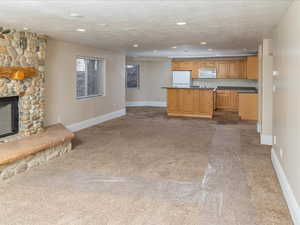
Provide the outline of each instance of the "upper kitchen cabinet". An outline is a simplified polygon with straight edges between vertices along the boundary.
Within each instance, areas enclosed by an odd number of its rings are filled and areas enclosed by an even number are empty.
[[[184,71],[182,70],[192,71],[192,78],[199,78],[199,69],[216,69],[216,78],[227,79],[241,79],[258,80],[258,61],[257,56],[251,56],[249,57],[245,57],[226,59],[227,58],[219,59],[216,58],[212,59],[202,59],[194,60],[196,59],[190,60],[176,60],[172,62],[172,70]]]
[[[245,61],[243,60],[231,60],[233,61],[229,61],[229,77],[231,78],[235,78],[242,79],[246,78],[245,75],[245,69],[244,71],[245,65]]]
[[[248,58],[247,56],[246,65],[246,75],[247,79],[254,80],[258,80],[258,57],[256,56],[249,56]]]
[[[216,61],[204,60],[200,61],[194,61],[193,64],[192,78],[199,78],[199,70],[202,69],[212,69],[216,68]]]
[[[173,61],[172,64],[172,70],[185,71],[192,71],[193,69],[193,65],[195,64],[191,61]]]
[[[229,65],[228,61],[218,61],[217,64],[217,78],[229,78]]]
[[[217,61],[217,78],[237,79],[244,79],[245,77],[245,69],[244,71],[245,65],[243,64],[245,64],[244,60],[230,60],[226,61]]]

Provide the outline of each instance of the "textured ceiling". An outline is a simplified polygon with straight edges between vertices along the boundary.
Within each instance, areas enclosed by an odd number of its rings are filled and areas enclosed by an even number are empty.
[[[255,52],[257,48],[257,43],[264,37],[268,37],[271,31],[289,6],[291,0],[184,0],[161,1],[149,0],[106,0],[102,1],[92,0],[84,0],[80,1],[72,0],[31,1],[21,0],[0,0],[0,25],[22,29],[26,27],[35,32],[46,34],[55,39],[90,45],[99,48],[124,51],[131,56],[169,56],[173,57],[196,56],[236,55]],[[79,13],[82,17],[78,18],[70,17],[70,13]],[[175,25],[180,21],[184,21],[188,24],[184,26]],[[83,33],[74,31],[78,28],[83,28],[87,31]],[[207,41],[207,46],[201,46],[200,41]],[[132,44],[138,44],[139,48],[134,48]],[[178,48],[172,49],[172,45]],[[211,52],[206,50],[212,48]]]

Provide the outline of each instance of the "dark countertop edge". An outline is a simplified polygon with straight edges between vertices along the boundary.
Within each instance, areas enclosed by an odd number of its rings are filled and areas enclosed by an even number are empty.
[[[170,89],[190,89],[205,90],[213,90],[216,88],[206,88],[192,87],[163,87],[161,88]]]
[[[168,87],[166,86],[161,88],[170,89],[189,89],[206,90],[233,90],[238,92],[239,93],[252,93],[257,94],[258,92],[257,88],[253,87],[242,87],[224,86],[220,86],[216,88],[211,88],[193,87],[194,86],[188,87],[171,87],[173,86]]]
[[[240,95],[241,94],[258,94],[257,90],[256,92],[252,91],[238,91]]]
[[[246,90],[257,91],[257,88],[255,87],[251,87],[235,86],[218,86],[217,89],[222,90]]]

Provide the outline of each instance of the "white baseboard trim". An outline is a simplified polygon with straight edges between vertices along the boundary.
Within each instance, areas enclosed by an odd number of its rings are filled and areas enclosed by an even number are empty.
[[[79,130],[87,128],[101,123],[106,121],[120,117],[126,115],[126,110],[125,108],[123,109],[99,116],[83,121],[66,126],[67,128],[73,132],[79,131]]]
[[[291,215],[294,223],[296,225],[300,225],[300,206],[299,206],[292,190],[289,183],[285,173],[278,158],[276,153],[274,149],[272,147],[272,151],[271,154],[273,166],[275,170],[280,184],[286,201]]]
[[[260,123],[257,123],[257,133],[260,133],[261,132],[261,128]]]
[[[272,145],[273,141],[273,139],[272,135],[261,135],[260,138],[260,143],[264,145]]]
[[[127,102],[126,105],[128,107],[146,106],[159,107],[166,107],[167,105],[167,103],[163,101],[134,101],[130,102]]]

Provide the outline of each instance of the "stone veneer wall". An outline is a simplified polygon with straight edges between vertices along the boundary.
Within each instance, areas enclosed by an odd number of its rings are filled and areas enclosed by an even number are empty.
[[[6,165],[0,166],[0,182],[12,177],[29,169],[45,163],[50,160],[58,157],[72,150],[72,147],[71,140],[68,140],[57,146],[46,149],[45,150],[29,156],[21,160],[18,160],[10,164]]]
[[[47,41],[45,36],[29,32],[21,32],[13,31],[9,34],[5,34],[3,39],[0,36],[0,67],[11,67],[15,66],[28,67],[35,67],[39,73],[39,77],[27,78],[22,81],[12,80],[5,78],[0,78],[0,97],[16,96],[20,96],[19,101],[19,136],[26,136],[38,133],[43,130],[44,110],[44,80],[45,74],[44,70],[46,53],[46,47]],[[27,47],[23,50],[20,46],[20,41],[25,38],[27,41]]]

